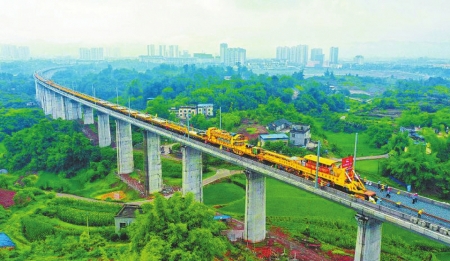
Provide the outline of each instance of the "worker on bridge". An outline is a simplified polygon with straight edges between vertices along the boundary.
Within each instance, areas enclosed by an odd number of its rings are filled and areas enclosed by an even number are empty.
[[[423,215],[424,210],[422,209],[421,208],[418,212],[418,218],[421,218],[422,213]]]

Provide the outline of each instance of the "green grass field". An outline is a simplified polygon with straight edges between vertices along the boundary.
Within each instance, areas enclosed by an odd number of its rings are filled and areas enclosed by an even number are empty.
[[[342,157],[349,155],[353,155],[355,147],[355,134],[349,133],[343,133],[325,132],[327,138],[328,144],[336,144],[341,151],[340,155],[335,155]],[[363,134],[358,134],[357,153],[357,157],[376,155],[380,155],[385,153],[380,149],[374,148],[368,144],[370,138],[366,134],[362,133]]]

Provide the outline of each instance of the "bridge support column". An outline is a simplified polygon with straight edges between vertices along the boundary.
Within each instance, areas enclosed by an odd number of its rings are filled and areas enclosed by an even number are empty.
[[[144,139],[144,168],[146,177],[145,184],[145,193],[148,194],[161,191],[163,182],[162,177],[162,171],[160,153],[160,136],[154,133],[147,131],[143,131]]]
[[[44,91],[43,96],[43,103],[42,105],[44,110],[44,114],[47,115],[51,115],[54,113],[52,112],[53,108],[52,104],[53,102],[53,94],[50,90],[45,88]]]
[[[65,117],[66,120],[72,120],[76,119],[74,108],[74,104],[70,98],[64,97],[64,101]]]
[[[84,122],[85,126],[87,124],[94,124],[93,108],[87,106],[83,106],[84,110]]]
[[[266,206],[265,177],[261,174],[250,170],[246,170],[245,173],[247,177],[246,189],[245,218],[244,239],[250,242],[254,243],[259,242],[265,239],[266,233]]]
[[[181,147],[183,157],[182,164],[182,191],[184,196],[189,192],[194,193],[196,201],[203,202],[202,177],[202,155],[201,151],[185,146]]]
[[[59,94],[54,92],[53,94],[52,115],[53,119],[55,119],[60,118],[64,120],[65,118],[64,99],[64,97],[63,96]]]
[[[355,251],[354,261],[376,261],[380,260],[381,246],[382,222],[376,219],[362,215],[363,214],[356,214],[355,218],[358,224],[357,239]]]
[[[53,119],[57,119],[58,112],[57,107],[58,109],[57,102],[56,93],[51,91],[50,90],[51,104],[51,114]]]
[[[44,97],[44,88],[39,84],[38,83],[36,79],[35,81],[36,95],[36,99],[39,105],[42,109],[44,109],[44,105],[43,101]]]
[[[131,128],[131,124],[127,122],[119,120],[116,120],[116,136],[117,156],[118,174],[127,174],[133,172],[134,166],[133,157],[132,134]]]
[[[111,134],[109,120],[109,115],[104,113],[98,112],[98,129],[99,143],[99,147],[106,147],[111,145]]]
[[[82,119],[82,109],[81,109],[82,107],[80,103],[78,102],[73,101],[73,108],[74,116],[75,118],[73,119]]]

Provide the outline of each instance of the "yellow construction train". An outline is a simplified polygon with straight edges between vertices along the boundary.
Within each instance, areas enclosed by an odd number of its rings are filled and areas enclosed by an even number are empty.
[[[59,90],[104,107],[149,123],[190,137],[221,148],[241,156],[253,159],[294,174],[309,180],[314,180],[316,175],[316,165],[319,167],[318,174],[320,186],[330,186],[341,190],[353,195],[358,198],[368,200],[372,198],[377,198],[375,192],[366,189],[363,182],[352,168],[343,167],[341,163],[328,158],[320,157],[317,165],[317,155],[307,155],[303,157],[290,157],[249,144],[247,138],[241,134],[233,134],[223,130],[213,127],[205,131],[194,129],[182,124],[177,123],[153,116],[93,97],[80,93],[57,84],[50,80],[44,78],[35,72],[35,78]]]

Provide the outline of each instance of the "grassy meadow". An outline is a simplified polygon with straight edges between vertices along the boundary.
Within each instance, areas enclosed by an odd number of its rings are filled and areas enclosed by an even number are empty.
[[[337,133],[326,131],[325,133],[327,137],[328,144],[336,144],[340,149],[340,155],[335,155],[336,157],[341,156],[339,157],[344,157],[348,155],[353,155],[355,146],[355,133]],[[357,151],[357,157],[369,156],[378,155],[384,154],[383,150],[374,148],[369,145],[369,138],[366,134],[362,133],[363,134],[358,134]]]

